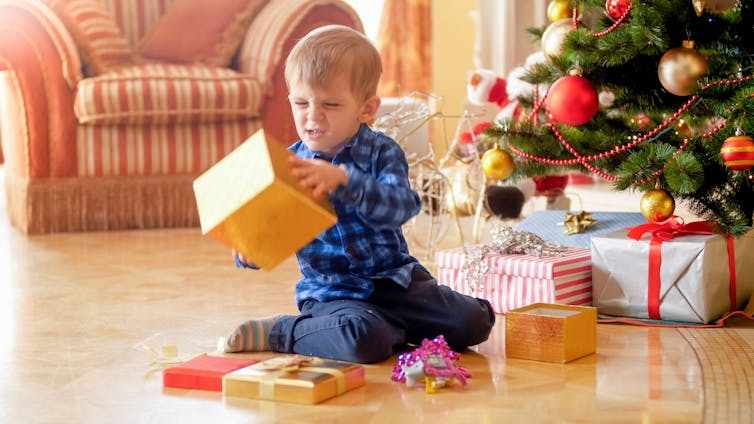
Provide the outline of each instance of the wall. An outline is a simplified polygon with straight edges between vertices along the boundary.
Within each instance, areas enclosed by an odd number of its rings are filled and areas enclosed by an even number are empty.
[[[484,35],[479,39],[478,65],[481,67],[493,70],[503,77],[507,76],[511,70],[523,64],[530,53],[539,50],[539,43],[532,42],[525,29],[531,27],[541,27],[548,23],[546,16],[546,0],[522,0],[510,1],[488,0],[477,0],[479,12],[479,32]]]
[[[465,83],[468,72],[474,68],[473,59],[476,26],[469,12],[477,10],[477,0],[434,0],[432,4],[432,58],[433,92],[444,97],[443,113],[450,115],[457,115],[462,112],[463,102],[466,96],[465,89]],[[445,126],[449,137],[453,137],[458,119],[446,119]],[[433,137],[438,154],[442,154],[445,150],[439,137]],[[433,128],[433,135],[441,133]]]
[[[529,54],[538,49],[538,45],[532,43],[525,29],[532,26],[541,26],[546,24],[546,0],[434,0],[432,4],[432,32],[433,41],[432,52],[433,92],[446,98],[443,110],[448,115],[459,115],[464,110],[466,94],[465,84],[468,72],[476,68],[489,68],[505,78],[513,68],[522,65]],[[445,123],[445,129],[450,138],[455,133],[458,119],[448,119]],[[480,120],[492,119],[496,111],[483,111]],[[439,151],[444,152],[441,140],[434,136],[435,146]],[[469,105],[466,106],[474,112],[480,112]],[[435,136],[440,133],[433,129]]]

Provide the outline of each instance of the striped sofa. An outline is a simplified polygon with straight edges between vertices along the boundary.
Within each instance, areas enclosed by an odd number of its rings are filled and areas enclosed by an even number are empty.
[[[282,69],[284,59],[296,40],[312,29],[323,24],[337,23],[363,30],[356,12],[340,0],[269,0],[252,20],[230,67],[148,61],[110,68],[95,75],[82,67],[81,52],[67,26],[44,0],[0,0],[0,126],[8,212],[12,224],[26,234],[57,232],[198,226],[198,216],[191,186],[193,179],[260,128],[285,145],[296,139]],[[134,49],[175,0],[97,0],[102,2]]]

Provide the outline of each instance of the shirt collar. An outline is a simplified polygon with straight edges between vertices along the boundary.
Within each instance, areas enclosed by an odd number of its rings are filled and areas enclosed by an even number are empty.
[[[306,159],[318,158],[333,162],[333,158],[337,164],[349,161],[348,157],[361,171],[366,171],[371,157],[373,144],[371,141],[374,135],[367,124],[362,123],[356,135],[343,146],[336,154],[334,158],[322,153],[313,151],[302,142],[299,150],[299,156]]]
[[[339,157],[341,155],[348,155],[355,166],[362,171],[367,171],[372,155],[374,133],[367,124],[362,123],[355,137],[348,143],[344,147],[336,156],[342,162],[344,158]]]

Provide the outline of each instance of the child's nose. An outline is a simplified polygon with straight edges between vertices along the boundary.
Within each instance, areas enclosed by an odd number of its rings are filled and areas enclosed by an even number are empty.
[[[308,111],[308,116],[306,117],[310,120],[317,120],[321,119],[323,115],[322,113],[322,109],[318,106],[311,106]]]

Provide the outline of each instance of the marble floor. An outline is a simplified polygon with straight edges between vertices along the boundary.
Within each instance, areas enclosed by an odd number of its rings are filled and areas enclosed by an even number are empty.
[[[677,329],[599,324],[597,353],[564,365],[504,358],[504,319],[501,315],[489,341],[462,353],[461,363],[474,373],[468,386],[453,385],[433,395],[389,380],[395,358],[366,367],[366,385],[318,405],[309,406],[230,398],[224,399],[221,393],[162,388],[161,369],[145,350],[173,343],[185,357],[215,350],[216,341],[238,323],[251,317],[294,312],[293,291],[298,272],[293,259],[270,272],[253,272],[234,268],[227,248],[201,235],[198,228],[182,229],[26,236],[9,226],[2,199],[0,203],[0,422],[5,423],[272,423],[650,423],[685,423],[716,422],[709,409],[723,407],[740,412],[719,422],[752,422],[750,402],[732,403],[707,397],[713,383],[705,381],[704,366],[687,335]],[[754,326],[747,322],[734,322],[731,329],[742,342],[746,353],[754,346]],[[754,385],[734,368],[723,380],[753,392]],[[251,358],[264,358],[271,354],[253,354]]]

